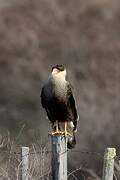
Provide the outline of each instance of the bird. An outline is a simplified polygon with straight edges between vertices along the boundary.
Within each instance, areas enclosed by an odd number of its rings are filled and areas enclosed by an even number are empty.
[[[56,65],[52,67],[51,72],[48,79],[44,84],[41,91],[41,102],[42,106],[46,111],[49,120],[50,120],[52,127],[52,131],[50,134],[54,136],[55,135],[63,135],[66,137],[68,137],[67,147],[70,149],[75,147],[76,143],[75,133],[77,130],[77,124],[79,117],[77,111],[75,99],[73,95],[72,88],[71,84],[66,80],[66,76],[67,74],[66,69],[64,65]]]

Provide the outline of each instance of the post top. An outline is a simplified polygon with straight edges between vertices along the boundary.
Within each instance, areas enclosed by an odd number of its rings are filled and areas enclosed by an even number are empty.
[[[115,157],[116,155],[116,149],[114,148],[106,148],[104,158],[107,159],[111,159]]]

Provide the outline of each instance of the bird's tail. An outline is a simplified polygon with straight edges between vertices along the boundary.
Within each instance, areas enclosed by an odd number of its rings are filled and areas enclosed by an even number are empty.
[[[76,143],[75,132],[73,130],[73,134],[72,137],[68,137],[67,146],[67,148],[71,149],[75,147]]]

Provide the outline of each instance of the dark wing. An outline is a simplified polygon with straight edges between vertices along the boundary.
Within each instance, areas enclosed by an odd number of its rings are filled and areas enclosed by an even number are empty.
[[[72,91],[71,86],[72,85],[68,84],[68,92],[67,90],[68,97],[69,105],[72,111],[73,116],[73,120],[74,130],[75,131],[77,127],[77,123],[78,117],[77,111],[75,103],[75,99],[74,99]]]
[[[44,94],[44,86],[41,91],[41,103],[43,108],[45,108],[46,104],[46,98]]]
[[[44,92],[44,86],[41,91],[41,102],[43,109],[44,107],[47,113],[47,115],[50,121],[51,120],[52,122],[52,118],[53,119],[49,110],[47,106],[47,102],[46,104],[47,100],[47,99]]]

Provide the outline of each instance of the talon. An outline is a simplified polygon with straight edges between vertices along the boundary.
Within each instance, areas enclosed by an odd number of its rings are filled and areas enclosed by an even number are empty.
[[[65,131],[64,134],[65,137],[70,136],[72,136],[72,134],[67,131]]]
[[[50,133],[49,134],[49,135],[54,136],[60,135],[64,135],[64,132],[57,130],[59,131],[54,131]]]

